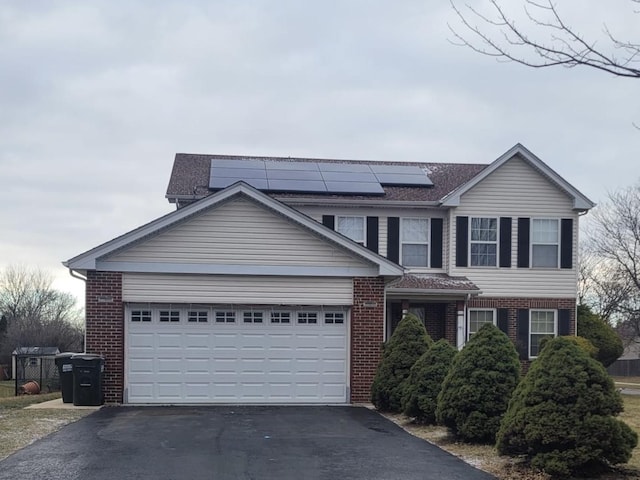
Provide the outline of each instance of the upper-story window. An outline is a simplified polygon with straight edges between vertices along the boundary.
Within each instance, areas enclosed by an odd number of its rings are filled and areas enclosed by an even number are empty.
[[[497,266],[498,224],[497,218],[477,217],[471,217],[470,240],[470,260],[471,266]]]
[[[400,234],[401,244],[401,255],[402,265],[410,267],[427,267],[429,259],[429,220],[426,218],[401,218],[401,230]]]
[[[364,245],[366,236],[365,231],[365,218],[360,216],[337,216],[337,220],[336,231],[356,242]]]
[[[531,225],[531,266],[541,268],[557,268],[559,260],[559,245],[560,241],[559,232],[559,219],[533,219]]]

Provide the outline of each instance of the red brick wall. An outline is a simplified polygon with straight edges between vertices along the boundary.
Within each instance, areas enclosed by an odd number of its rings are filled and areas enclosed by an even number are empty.
[[[357,277],[353,281],[353,306],[351,316],[351,339],[350,376],[351,394],[350,399],[351,403],[370,402],[370,389],[381,354],[381,347],[384,340],[384,313],[385,309],[384,292],[384,282],[382,278]]]
[[[483,297],[472,297],[468,303],[468,308],[504,308],[509,309],[509,336],[515,343],[516,339],[516,331],[517,309],[567,309],[571,310],[570,331],[572,335],[575,335],[576,329],[576,316],[576,298],[560,298],[556,299],[546,298],[505,298]]]
[[[122,403],[124,386],[124,308],[122,300],[122,273],[116,272],[87,271],[86,288],[86,353],[101,354],[105,359],[105,367],[103,377],[103,390],[106,403]]]

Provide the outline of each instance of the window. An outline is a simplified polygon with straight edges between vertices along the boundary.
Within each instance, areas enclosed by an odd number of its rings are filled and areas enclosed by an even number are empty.
[[[343,324],[344,322],[344,312],[327,312],[324,314],[324,318],[325,324]]]
[[[532,267],[543,268],[557,268],[559,255],[559,221],[556,219],[533,219],[531,226],[531,249]]]
[[[479,309],[469,310],[469,318],[467,336],[468,339],[480,329],[484,324],[489,323],[495,324],[495,311],[492,309],[487,309],[483,310]]]
[[[160,310],[159,313],[159,321],[162,322],[171,322],[175,323],[180,321],[180,311],[178,310]]]
[[[278,324],[290,324],[291,314],[291,312],[272,312],[271,315],[270,319],[271,323]]]
[[[299,312],[297,316],[297,320],[298,324],[317,324],[317,320],[318,314],[315,312]]]
[[[556,310],[530,310],[530,357],[537,357],[540,349],[540,343],[543,338],[548,337],[554,337],[556,334]]]
[[[204,323],[208,322],[208,311],[206,310],[193,310],[195,311],[190,311],[188,312],[188,316],[187,318],[188,322],[197,323]]]
[[[365,245],[365,221],[364,217],[350,216],[337,216],[337,226],[336,231],[356,242]]]
[[[215,322],[218,323],[235,323],[236,316],[234,311],[216,311],[215,314]]]
[[[263,323],[263,312],[259,311],[246,311],[244,312],[243,313],[243,322],[246,323]]]
[[[401,251],[402,265],[406,266],[421,267],[428,267],[429,227],[429,221],[425,218],[402,218],[401,223]]]
[[[132,310],[131,313],[131,321],[134,322],[151,322],[152,315],[151,310]]]
[[[471,266],[497,266],[497,245],[498,235],[497,218],[487,218],[471,217],[470,246],[470,256]]]

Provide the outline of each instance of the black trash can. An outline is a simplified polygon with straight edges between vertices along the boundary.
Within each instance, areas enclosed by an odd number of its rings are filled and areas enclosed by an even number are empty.
[[[76,406],[97,406],[103,404],[102,380],[102,376],[104,368],[104,358],[98,355],[84,354],[74,354],[71,358],[73,366],[73,404]]]
[[[63,403],[73,403],[73,365],[71,359],[76,353],[68,352],[64,352],[55,356],[55,363],[58,369]]]

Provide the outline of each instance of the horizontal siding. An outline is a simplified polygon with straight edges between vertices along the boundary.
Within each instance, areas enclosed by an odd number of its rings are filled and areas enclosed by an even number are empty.
[[[123,277],[123,302],[195,303],[254,304],[276,305],[283,304],[308,305],[351,305],[353,296],[352,278],[322,277],[318,278],[310,277],[242,276],[219,275],[151,274],[125,273]]]
[[[475,283],[481,290],[483,296],[502,297],[537,297],[576,298],[576,273],[572,270],[560,270],[508,269],[469,269],[456,269],[456,275],[463,270],[465,276]]]
[[[365,261],[346,253],[343,249],[317,237],[312,233],[261,207],[246,199],[237,199],[182,222],[150,239],[109,257],[105,261],[122,262],[197,263],[276,266],[283,265],[337,267],[361,267],[367,265]]]
[[[449,263],[451,276],[465,276],[478,285],[484,295],[514,297],[544,296],[549,297],[576,297],[577,293],[578,231],[579,217],[573,209],[572,200],[541,174],[519,158],[514,158],[494,172],[468,192],[462,196],[460,206],[451,211],[450,225],[455,225],[455,216],[512,217],[512,268],[459,268],[455,266],[455,246],[457,241],[455,227],[451,228],[451,243],[449,247]],[[518,217],[541,218],[574,218],[573,245],[573,269],[544,269],[516,268],[517,262]]]

